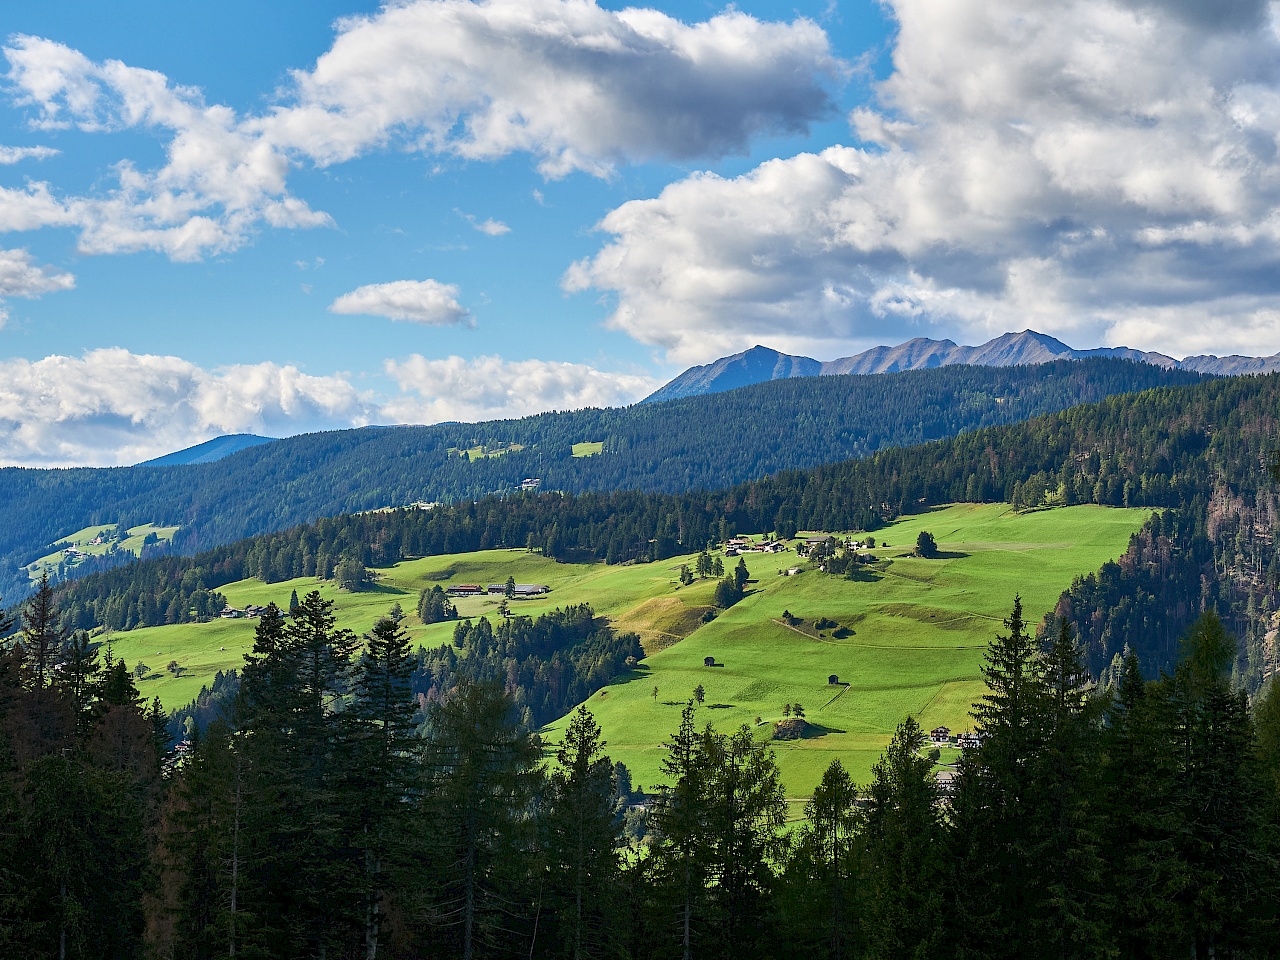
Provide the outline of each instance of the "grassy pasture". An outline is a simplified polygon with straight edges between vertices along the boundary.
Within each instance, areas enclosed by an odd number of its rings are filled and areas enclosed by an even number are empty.
[[[94,544],[90,541],[115,529],[115,524],[89,526],[61,538],[55,542],[68,544],[91,556],[105,555],[110,548],[110,543]],[[162,526],[148,523],[127,529],[128,537],[119,543],[118,549],[137,555],[141,554],[145,538],[153,532],[161,542],[168,542],[180,528],[176,526]],[[45,568],[51,572],[64,557],[60,548],[37,559],[26,567],[32,581],[37,580]]]
[[[586,441],[573,444],[572,449],[572,456],[576,458],[590,457],[602,453],[604,443],[602,441],[594,442],[589,442]]]
[[[435,646],[450,640],[452,623],[423,626],[414,614],[419,590],[434,583],[546,582],[550,594],[512,603],[514,613],[532,615],[584,601],[621,629],[636,630],[649,654],[632,676],[594,694],[589,704],[604,729],[610,754],[630,766],[636,783],[649,787],[658,780],[662,749],[695,685],[706,689],[698,719],[727,731],[747,722],[765,740],[786,703],[801,703],[820,736],[774,745],[791,795],[806,796],[835,756],[863,781],[900,719],[911,712],[925,725],[968,729],[968,707],[983,691],[979,668],[983,650],[1020,590],[1028,620],[1039,620],[1075,576],[1118,556],[1148,512],[1082,506],[1017,515],[1005,505],[955,505],[903,520],[874,534],[891,545],[874,549],[878,562],[852,581],[813,571],[792,552],[745,556],[752,579],[746,599],[707,624],[700,619],[711,604],[713,580],[679,586],[678,571],[692,556],[639,565],[561,564],[522,550],[495,550],[418,559],[380,571],[376,589],[351,595],[314,578],[267,584],[251,579],[222,588],[232,606],[273,601],[284,607],[293,588],[301,595],[314,588],[335,601],[339,624],[362,633],[397,600],[409,616],[406,623],[416,643]],[[138,684],[145,697],[157,696],[170,708],[188,702],[218,669],[237,667],[251,645],[255,620],[222,620],[114,633],[113,652],[132,666],[141,660],[159,675]],[[501,596],[459,599],[460,615],[496,617]],[[934,533],[943,556],[930,561],[909,556],[921,528]],[[841,639],[815,625],[824,617],[850,632]],[[164,671],[172,659],[188,671],[177,679]],[[546,738],[557,741],[562,724],[552,724]],[[789,578],[782,571],[797,564],[805,571]]]
[[[984,689],[979,670],[983,652],[1020,591],[1026,617],[1033,622],[1049,611],[1073,577],[1119,555],[1148,512],[1085,506],[1017,515],[1003,505],[956,505],[906,519],[875,534],[892,546],[873,551],[880,561],[859,580],[849,581],[808,570],[794,577],[779,576],[778,569],[794,563],[794,554],[746,556],[754,582],[744,600],[681,642],[647,656],[635,679],[597,692],[589,704],[604,730],[611,755],[629,765],[638,784],[657,783],[663,743],[676,726],[682,706],[699,683],[706,691],[698,718],[726,731],[746,723],[767,739],[785,704],[799,702],[820,736],[774,745],[790,794],[807,795],[836,756],[863,782],[898,722],[914,713],[926,730],[943,723],[955,730],[969,730],[968,708]],[[925,561],[908,555],[921,529],[934,533],[944,556]],[[843,640],[813,629],[814,620],[826,617],[853,631]],[[800,630],[783,623],[784,611],[806,622]],[[548,737],[554,741],[563,722],[552,726]],[[705,657],[714,657],[717,667],[705,667]],[[830,674],[840,677],[838,686],[827,683]]]
[[[457,448],[450,448],[450,452],[465,452],[471,461],[479,458],[497,457],[509,452],[520,451],[526,449],[524,445],[516,443],[490,445],[480,444],[464,450]]]

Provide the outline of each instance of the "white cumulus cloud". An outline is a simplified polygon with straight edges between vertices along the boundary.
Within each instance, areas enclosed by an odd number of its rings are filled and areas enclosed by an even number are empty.
[[[625,405],[637,401],[658,388],[662,382],[648,376],[599,370],[589,365],[533,359],[513,361],[495,355],[468,359],[456,356],[436,360],[414,355],[403,359],[387,361],[385,370],[398,384],[403,394],[385,405],[383,415],[396,422],[429,423],[452,420],[469,421],[519,417],[548,410]]]
[[[48,267],[41,267],[36,264],[28,251],[24,249],[0,249],[0,327],[8,319],[8,312],[3,299],[9,297],[37,298],[47,293],[71,289],[75,286],[75,277],[69,273],[56,271]]]
[[[59,150],[45,146],[17,147],[0,145],[0,165],[13,165],[29,159],[42,160],[58,155]]]
[[[230,366],[210,372],[178,357],[134,354],[119,348],[92,350],[79,357],[51,356],[35,361],[16,359],[0,361],[0,464],[36,466],[111,465],[132,463],[228,433],[247,432],[282,435],[368,423],[377,407],[343,378],[310,376],[293,367],[267,363]]]
[[[161,73],[113,61],[96,62],[65,45],[32,36],[15,36],[3,50],[10,66],[8,77],[19,103],[34,108],[34,126],[52,129],[73,126],[88,132],[146,128],[165,140],[166,163],[154,170],[140,170],[127,160],[116,165],[117,186],[101,195],[55,199],[45,183],[0,193],[0,226],[9,207],[27,215],[28,226],[75,224],[81,230],[79,248],[88,254],[157,250],[176,260],[190,260],[240,246],[259,222],[278,227],[315,227],[331,221],[288,193],[286,178],[290,165],[286,156],[225,106],[206,104],[199,90],[174,84]]]
[[[328,309],[336,314],[381,316],[394,320],[437,326],[457,324],[473,324],[472,315],[458,302],[459,290],[457,286],[429,279],[420,281],[404,280],[362,286],[337,298]]]
[[[563,279],[567,290],[605,290],[617,299],[609,324],[685,363],[700,361],[759,342],[831,356],[877,342],[944,333],[973,339],[1030,326],[1087,344],[1106,341],[1179,353],[1280,350],[1280,57],[1280,32],[1267,2],[1071,0],[1050,4],[1021,0],[888,0],[898,24],[891,75],[877,88],[877,102],[850,116],[860,144],[770,161],[734,179],[699,173],[670,185],[656,198],[626,203],[599,224],[610,237],[599,253],[572,266]]]
[[[826,34],[811,21],[764,22],[731,9],[702,23],[685,24],[653,9],[605,10],[590,0],[414,0],[387,5],[374,15],[342,19],[333,45],[310,70],[296,71],[274,105],[259,114],[240,114],[157,72],[111,60],[97,62],[61,43],[17,34],[5,45],[10,97],[30,110],[34,127],[100,132],[147,130],[164,144],[165,161],[152,170],[125,160],[114,166],[115,184],[89,196],[61,196],[46,183],[0,189],[0,230],[73,225],[86,254],[156,250],[176,260],[191,260],[242,246],[259,227],[314,228],[332,221],[289,191],[288,174],[298,164],[328,165],[387,148],[489,161],[517,152],[530,154],[547,177],[579,170],[604,177],[619,163],[653,159],[688,159],[744,151],[757,134],[802,130],[832,109],[827,87],[843,68],[831,54]],[[485,221],[476,228],[495,235],[506,231],[499,221]]]
[[[765,22],[731,9],[702,23],[686,24],[652,8],[606,10],[590,0],[420,0],[387,6],[375,15],[342,20],[338,38],[311,70],[295,73],[296,101],[282,105],[262,122],[273,142],[289,145],[323,163],[349,159],[374,145],[400,139],[421,148],[489,160],[515,152],[533,153],[546,176],[561,176],[575,169],[603,175],[617,162],[663,158],[681,159],[743,151],[756,133],[802,130],[830,109],[825,83],[841,71],[823,31],[811,21]]]

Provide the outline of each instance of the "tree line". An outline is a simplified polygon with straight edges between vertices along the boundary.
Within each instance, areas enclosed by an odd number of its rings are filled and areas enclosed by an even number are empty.
[[[21,566],[49,551],[44,546],[87,524],[162,522],[182,526],[168,550],[185,555],[328,516],[415,502],[474,500],[519,488],[522,478],[541,477],[544,488],[576,492],[626,489],[673,493],[719,488],[775,472],[868,455],[889,446],[915,444],[980,427],[1011,422],[1123,392],[1199,381],[1199,375],[1117,360],[1099,358],[1016,368],[955,367],[891,374],[774,381],[716,395],[622,408],[549,413],[516,420],[326,432],[290,438],[246,450],[211,464],[68,470],[0,469],[0,595],[19,600],[31,590]],[[581,441],[603,441],[602,455],[574,459],[571,445]],[[482,445],[510,450],[501,456],[470,459],[464,451]]]
[[[771,750],[747,728],[724,732],[702,723],[693,697],[663,751],[663,784],[636,795],[585,705],[572,714],[560,743],[547,748],[526,725],[504,679],[459,673],[449,690],[424,702],[414,691],[415,655],[395,618],[383,617],[363,639],[335,625],[330,603],[311,592],[288,618],[272,605],[259,621],[234,700],[177,762],[121,662],[103,662],[64,631],[45,591],[23,610],[22,630],[0,657],[0,942],[5,955],[85,958],[345,957],[815,958],[1274,957],[1280,935],[1280,683],[1251,702],[1229,682],[1234,642],[1211,611],[1195,620],[1173,670],[1148,682],[1131,652],[1109,687],[1093,683],[1067,620],[1042,642],[1023,620],[1019,601],[989,647],[982,669],[990,692],[973,710],[981,745],[964,751],[950,785],[940,785],[916,720],[905,718],[864,786],[834,761],[806,805],[804,820],[788,831],[785,791]]]
[[[74,626],[121,629],[208,618],[225,603],[217,588],[250,576],[273,582],[295,577],[332,577],[344,558],[375,568],[408,558],[503,546],[533,548],[559,560],[655,561],[724,541],[736,531],[773,531],[786,537],[800,530],[875,530],[896,518],[943,503],[1008,501],[1028,510],[1083,503],[1173,510],[1138,534],[1124,558],[1071,588],[1060,610],[1077,624],[1095,673],[1110,670],[1129,642],[1152,673],[1173,663],[1178,638],[1201,611],[1216,606],[1243,643],[1235,669],[1241,682],[1253,690],[1277,664],[1271,633],[1280,603],[1280,561],[1272,547],[1280,520],[1280,501],[1266,465],[1279,430],[1280,375],[1223,379],[1117,397],[1017,424],[980,430],[922,446],[885,450],[869,458],[773,476],[714,492],[675,495],[637,492],[515,494],[419,510],[341,516],[231,544],[191,557],[166,556],[94,575],[65,586],[60,599]]]

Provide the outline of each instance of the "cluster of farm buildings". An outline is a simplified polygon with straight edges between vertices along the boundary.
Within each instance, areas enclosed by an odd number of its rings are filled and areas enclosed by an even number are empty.
[[[457,584],[446,587],[446,592],[449,596],[456,597],[490,595],[505,595],[507,591],[507,584],[488,584],[486,588],[478,584]],[[527,598],[542,595],[550,592],[550,586],[543,584],[515,584],[512,591],[514,598]]]
[[[267,609],[265,606],[250,604],[241,609],[228,606],[221,612],[219,616],[224,619],[232,619],[253,618],[260,617]]]
[[[780,553],[787,549],[786,545],[780,541],[772,540],[752,541],[748,538],[742,537],[736,537],[725,542],[725,557],[733,557],[749,553]]]
[[[934,746],[953,746],[961,748],[977,748],[981,743],[983,736],[981,732],[966,732],[953,735],[948,727],[941,726],[932,730],[930,734],[930,740]]]

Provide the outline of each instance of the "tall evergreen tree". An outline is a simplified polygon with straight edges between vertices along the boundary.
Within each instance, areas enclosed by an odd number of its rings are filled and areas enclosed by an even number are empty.
[[[355,802],[356,845],[361,849],[364,873],[364,958],[377,960],[388,896],[405,881],[405,871],[410,867],[416,848],[415,820],[411,815],[419,748],[415,720],[416,707],[412,698],[411,679],[416,662],[411,652],[408,634],[390,616],[379,620],[367,636],[365,650],[358,662],[352,679],[352,702],[348,715],[355,728],[355,749],[348,777]]]
[[[665,928],[674,929],[675,936],[666,940],[678,945],[675,955],[687,960],[699,953],[700,936],[706,917],[707,889],[713,865],[711,851],[706,833],[709,771],[702,748],[703,743],[694,726],[695,706],[691,699],[683,709],[679,727],[667,742],[661,768],[667,783],[658,790],[651,817],[656,836],[651,849],[653,881],[658,888],[659,923]]]
[[[864,816],[857,786],[838,759],[832,761],[805,807],[805,822],[801,825],[783,879],[782,909],[787,923],[790,941],[797,947],[837,960],[858,956],[860,944],[860,895],[863,867]]]
[[[771,947],[767,934],[771,926],[770,898],[774,892],[774,864],[782,852],[780,832],[786,821],[786,803],[781,779],[772,750],[756,742],[749,727],[744,725],[730,735],[717,734],[709,725],[702,735],[701,751],[704,755],[706,831],[710,842],[713,907],[719,934],[714,944],[705,944],[702,955],[741,958],[760,956]]]
[[[1200,958],[1227,955],[1257,946],[1253,918],[1277,894],[1275,862],[1259,863],[1258,854],[1266,849],[1262,819],[1266,807],[1253,752],[1253,732],[1244,693],[1231,690],[1229,676],[1237,647],[1212,609],[1201,616],[1184,639],[1182,657],[1167,687],[1170,744],[1178,763],[1171,799],[1176,829],[1174,846],[1184,878],[1184,888],[1172,898],[1176,910],[1167,929],[1172,946]]]
[[[557,766],[549,776],[545,821],[546,893],[544,900],[555,920],[542,942],[551,945],[543,954],[580,960],[615,954],[618,948],[617,929],[621,914],[620,866],[617,852],[621,824],[612,762],[604,752],[605,742],[592,715],[583,704],[572,714],[556,756]]]
[[[1106,827],[1099,778],[1100,745],[1099,728],[1101,703],[1090,696],[1091,682],[1069,621],[1061,618],[1043,656],[1043,743],[1031,760],[1034,797],[1023,826],[1030,839],[1030,866],[1036,870],[1040,903],[1034,911],[1028,931],[1042,957],[1089,958],[1105,955],[1111,947],[1106,926],[1107,913],[1103,888],[1104,866],[1101,849]]]
[[[68,633],[58,608],[47,570],[41,575],[36,591],[22,608],[21,644],[34,687],[40,691],[51,681],[54,668]]]
[[[963,958],[1002,958],[1034,955],[1025,935],[1039,905],[1038,873],[1032,860],[1025,818],[1035,796],[1033,762],[1043,740],[1044,698],[1043,670],[1034,638],[1022,617],[1021,597],[1016,597],[1010,617],[1005,620],[1006,634],[998,634],[988,648],[981,671],[989,691],[972,710],[983,739],[980,748],[965,751],[960,762],[953,801],[950,862],[955,875],[951,885],[954,898],[950,912],[957,955]]]
[[[869,789],[866,822],[867,866],[869,878],[866,957],[876,960],[922,960],[943,955],[942,920],[942,822],[938,799],[938,789],[930,759],[918,755],[925,738],[913,716],[900,723],[885,753],[873,767],[873,781]]]
[[[513,953],[513,940],[529,942],[515,931],[531,931],[535,909],[528,901],[527,870],[532,843],[530,813],[538,782],[537,749],[517,724],[512,702],[498,685],[462,679],[452,694],[431,705],[428,715],[429,733],[425,754],[426,795],[423,813],[429,832],[429,881],[425,906],[434,941],[465,959]]]

